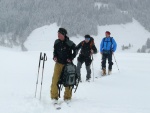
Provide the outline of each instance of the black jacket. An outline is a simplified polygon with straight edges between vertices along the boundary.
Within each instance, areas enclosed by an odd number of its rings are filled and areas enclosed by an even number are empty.
[[[66,36],[64,41],[62,41],[59,39],[55,40],[54,47],[53,58],[56,57],[57,58],[57,62],[62,64],[66,64],[67,63],[67,59],[73,60],[75,58],[76,54],[76,47],[75,49],[76,45],[70,40],[69,40],[68,36],[67,38]]]
[[[97,53],[97,48],[95,47],[94,40],[91,38],[91,40],[87,43],[85,41],[80,42],[76,47],[77,53],[79,51],[79,49],[81,49],[81,51],[80,51],[80,55],[84,56],[84,57],[89,57],[91,55],[91,50],[93,50],[95,55]],[[93,42],[92,41],[93,41]],[[92,43],[92,44],[91,44]]]

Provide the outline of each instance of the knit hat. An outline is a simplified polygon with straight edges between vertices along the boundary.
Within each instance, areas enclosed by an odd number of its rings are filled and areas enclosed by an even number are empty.
[[[91,36],[87,34],[88,35],[83,36],[86,38],[90,38]]]
[[[109,35],[112,34],[108,31],[104,32]]]
[[[67,30],[64,28],[59,28],[58,32],[65,36],[67,35]]]

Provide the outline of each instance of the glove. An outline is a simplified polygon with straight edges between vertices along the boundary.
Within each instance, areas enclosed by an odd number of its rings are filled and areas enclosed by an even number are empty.
[[[56,63],[57,61],[57,57],[54,57],[53,59]]]
[[[91,48],[91,52],[90,54],[91,56],[94,52]]]
[[[68,60],[67,58],[67,62],[70,63],[73,61],[69,59]]]
[[[81,77],[77,76],[76,81],[76,86],[79,84],[80,78]]]

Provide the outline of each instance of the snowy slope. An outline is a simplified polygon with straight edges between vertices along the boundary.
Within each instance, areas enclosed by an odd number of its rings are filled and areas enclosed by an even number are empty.
[[[122,51],[125,52],[135,52],[144,45],[147,39],[150,35],[150,34],[144,27],[140,25],[140,23],[133,19],[133,22],[131,23],[119,25],[114,25],[98,26],[98,35],[96,36],[92,36],[94,37],[97,48],[99,49],[99,45],[102,39],[105,35],[105,31],[109,30],[112,34],[111,36],[116,40],[118,44],[118,48],[117,52],[122,52],[121,47],[123,45],[128,46],[129,44],[130,43],[134,47],[129,50]],[[45,26],[44,26],[33,31],[28,38],[25,44],[29,51],[46,51],[53,50],[53,45],[56,38],[57,40],[57,32],[59,28],[56,24],[51,24],[53,25]],[[77,37],[71,37],[71,41],[72,39],[77,45],[80,41],[84,40],[84,38],[80,36],[75,36]]]
[[[55,110],[51,102],[49,93],[50,89],[51,80],[53,73],[53,69],[54,63],[52,59],[52,51],[47,51],[48,60],[45,64],[45,67],[43,83],[42,98],[40,102],[39,98],[39,94],[40,84],[39,82],[38,89],[37,98],[34,98],[36,77],[37,76],[38,62],[39,52],[18,52],[4,51],[6,52],[0,50],[1,56],[0,63],[1,61],[0,68],[1,68],[0,75],[1,79],[0,80],[1,85],[0,86],[1,91],[0,94],[0,113],[55,113],[59,112],[64,113],[68,112],[69,113],[77,113],[75,112],[82,113],[150,113],[150,81],[149,83],[150,77],[149,75],[150,71],[149,69],[150,65],[150,54],[123,53],[119,53],[115,54],[120,69],[119,73],[117,69],[116,64],[114,64],[113,71],[112,75],[105,77],[97,79],[93,82],[88,83],[86,82],[81,83],[77,91],[73,96],[72,100],[70,104],[70,108],[66,103],[62,103],[62,109],[59,111]],[[100,76],[100,62],[101,56],[98,54],[94,56],[94,70],[95,76]],[[86,75],[84,66],[83,64],[82,73],[82,78],[84,81]],[[61,92],[61,98],[63,96],[63,92]],[[63,97],[59,100],[63,102]],[[76,58],[74,62],[76,65]],[[41,81],[41,75],[39,79]]]
[[[36,29],[31,33],[27,39],[26,43],[25,44],[25,45],[29,51],[41,51],[39,50],[46,51],[53,50],[53,46],[55,39],[56,41],[57,35],[57,33],[59,28],[55,23],[53,24],[52,24],[48,26],[44,26],[40,28]]]
[[[71,107],[64,103],[61,104],[62,108],[60,111],[56,111],[53,106],[51,102],[50,95],[50,88],[54,65],[54,61],[52,59],[53,55],[53,44],[57,36],[57,32],[59,27],[55,24],[49,26],[45,26],[37,29],[32,32],[28,38],[27,42],[25,44],[29,50],[28,52],[12,51],[8,49],[0,47],[0,57],[1,55],[0,64],[0,78],[0,90],[1,88],[0,97],[0,113],[54,113],[58,112],[65,113],[76,113],[74,112],[82,113],[86,112],[87,113],[150,113],[150,93],[149,89],[150,85],[149,81],[150,77],[149,75],[150,71],[149,69],[150,65],[150,54],[142,54],[132,53],[134,52],[143,45],[150,34],[136,21],[134,19],[133,23],[122,25],[118,25],[104,26],[98,27],[99,32],[98,36],[94,36],[96,45],[99,50],[99,44],[106,30],[110,30],[112,34],[118,43],[118,49],[115,55],[117,62],[119,66],[120,72],[118,70],[114,61],[112,75],[105,77],[97,79],[93,82],[87,83],[85,80],[86,72],[84,64],[82,67],[82,78],[84,82],[80,84],[78,90],[73,96],[72,101],[70,104]],[[45,63],[45,67],[43,83],[42,97],[41,102],[39,99],[40,81],[38,85],[38,89],[37,98],[34,98],[36,78],[37,77],[38,63],[40,51],[46,51],[49,60]],[[95,76],[100,76],[100,70],[101,56],[102,55],[98,54],[94,56],[94,72]],[[125,52],[121,52],[121,45],[129,43],[133,44],[133,49]],[[70,38],[77,44],[84,39],[80,36]],[[75,59],[73,63],[77,64],[77,59]],[[41,70],[40,75],[39,82],[41,79]],[[60,96],[63,97],[63,91]],[[63,101],[62,97],[59,101]]]
[[[133,48],[130,50],[126,52],[137,52],[137,49],[142,47],[146,42],[147,38],[150,36],[150,32],[146,31],[144,27],[140,25],[140,23],[133,19],[133,21],[134,22],[130,23],[123,25],[124,24],[120,25],[114,25],[100,26],[99,28],[99,32],[98,36],[102,36],[103,34],[106,30],[111,31],[112,35],[116,40],[119,46],[118,51],[121,51],[121,46],[123,45],[128,46],[130,42],[131,45],[133,45]]]

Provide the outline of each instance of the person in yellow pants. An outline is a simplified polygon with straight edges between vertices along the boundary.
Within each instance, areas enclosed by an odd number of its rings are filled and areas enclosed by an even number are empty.
[[[58,33],[58,39],[55,40],[54,46],[53,59],[56,63],[55,64],[53,76],[52,79],[51,90],[50,92],[52,101],[53,100],[58,100],[59,95],[58,94],[58,88],[57,84],[59,80],[62,70],[65,64],[69,63],[67,62],[73,62],[71,61],[75,58],[76,54],[76,45],[70,40],[69,39],[67,35],[67,30],[63,28],[59,28]],[[64,100],[71,100],[72,94],[71,88],[67,87],[65,89],[64,96]]]
[[[57,63],[56,63],[54,68],[54,72],[52,80],[51,91],[51,97],[52,99],[56,99],[57,100],[59,95],[58,94],[58,89],[57,84],[59,80],[62,70],[64,66],[63,64]],[[72,93],[71,88],[66,87],[65,89],[64,98],[65,99],[69,100],[70,98],[71,100]]]

